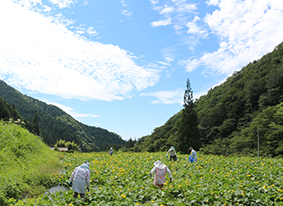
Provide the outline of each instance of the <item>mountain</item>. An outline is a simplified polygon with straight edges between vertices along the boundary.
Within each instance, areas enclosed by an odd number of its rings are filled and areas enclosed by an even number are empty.
[[[194,102],[195,106],[194,108],[198,116],[198,126],[201,136],[202,147],[201,151],[206,154],[232,155],[232,154],[253,156],[258,155],[258,136],[260,139],[260,154],[264,156],[283,156],[283,43],[280,43],[272,52],[265,55],[259,60],[255,60],[244,67],[240,71],[236,72],[223,83],[209,90],[207,94],[202,96]],[[141,150],[157,151],[167,149],[171,146],[176,146],[177,134],[182,116],[182,111],[171,118],[162,126],[155,129],[152,134],[139,139],[136,145]],[[189,147],[194,145],[187,145]]]
[[[84,125],[73,118],[65,112],[59,108],[53,105],[49,105],[43,102],[33,98],[27,96],[22,94],[18,91],[5,83],[4,81],[0,80],[0,97],[17,110],[18,114],[22,116],[27,122],[32,122],[36,119],[37,120],[40,133],[40,136],[45,143],[49,145],[53,145],[60,139],[67,141],[73,141],[78,144],[82,151],[86,152],[91,151],[97,151],[104,150],[110,145],[117,145],[124,146],[125,142],[119,135],[104,129],[96,127]]]

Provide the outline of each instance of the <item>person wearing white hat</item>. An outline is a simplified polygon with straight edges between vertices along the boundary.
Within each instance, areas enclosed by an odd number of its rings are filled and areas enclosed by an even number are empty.
[[[89,163],[85,161],[82,165],[75,168],[75,169],[71,175],[69,185],[72,185],[72,188],[74,192],[73,197],[76,198],[78,197],[78,193],[79,193],[82,200],[84,200],[85,194],[85,188],[87,185],[87,189],[89,192],[90,180],[90,174]]]
[[[154,180],[153,184],[157,186],[158,186],[159,189],[161,189],[163,188],[163,184],[166,182],[166,178],[165,177],[166,173],[168,173],[170,180],[171,183],[172,181],[172,176],[171,172],[165,164],[164,165],[161,161],[157,161],[154,163],[154,167],[150,172],[151,176],[154,172],[155,173]]]
[[[168,154],[170,154],[170,161],[174,160],[175,162],[177,159],[176,152],[173,146],[167,151],[166,157],[168,157]]]

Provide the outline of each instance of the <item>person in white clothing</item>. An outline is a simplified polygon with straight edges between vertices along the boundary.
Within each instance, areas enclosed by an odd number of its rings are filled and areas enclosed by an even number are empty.
[[[165,164],[164,164],[160,161],[156,161],[154,164],[154,168],[151,170],[149,174],[152,175],[154,173],[155,173],[154,180],[153,184],[157,186],[158,186],[159,189],[162,189],[163,187],[163,185],[166,181],[166,177],[165,179],[166,172],[168,173],[170,180],[171,183],[172,181],[172,176],[171,172]]]
[[[166,157],[168,157],[168,154],[170,154],[170,161],[174,160],[175,162],[177,159],[176,152],[173,146],[167,151]]]
[[[189,149],[191,152],[190,156],[191,158],[191,162],[197,162],[197,154],[195,150],[191,147]]]
[[[111,147],[110,146],[109,153],[111,157],[113,153],[113,148]]]
[[[88,162],[84,162],[81,166],[76,167],[72,174],[71,175],[69,184],[72,185],[72,188],[74,192],[73,195],[74,198],[77,198],[79,193],[82,199],[84,199],[85,195],[85,190],[86,186],[88,191],[89,191],[90,181],[90,173],[89,164]]]

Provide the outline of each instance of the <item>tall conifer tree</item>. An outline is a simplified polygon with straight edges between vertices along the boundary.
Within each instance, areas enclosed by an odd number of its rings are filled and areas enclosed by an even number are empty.
[[[32,126],[33,130],[33,133],[39,136],[40,134],[39,126],[38,123],[38,119],[36,111],[33,118]]]
[[[189,152],[189,148],[192,147],[197,150],[201,147],[201,144],[199,131],[197,125],[198,127],[198,119],[197,114],[194,109],[193,94],[193,92],[190,85],[190,81],[191,80],[187,79],[187,89],[185,90],[184,97],[184,105],[182,119],[181,124],[179,128],[178,135],[178,149],[181,153],[188,154]]]

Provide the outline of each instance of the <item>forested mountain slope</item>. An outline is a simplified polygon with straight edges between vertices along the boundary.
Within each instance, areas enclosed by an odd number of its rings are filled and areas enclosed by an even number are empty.
[[[274,49],[274,51],[263,56],[260,60],[256,60],[243,67],[240,71],[236,72],[222,84],[208,91],[207,95],[201,96],[195,103],[195,109],[198,115],[198,126],[201,136],[202,148],[201,150],[205,153],[228,155],[232,154],[257,155],[257,137],[260,136],[260,154],[264,156],[283,156],[283,57],[283,42]],[[174,122],[171,117],[164,126],[156,128],[152,134],[141,138],[139,142],[140,149],[157,150],[164,149],[159,147],[153,148],[148,143],[155,145],[162,145],[168,147],[175,144],[176,140],[176,132],[179,127],[182,116],[178,114],[173,116]],[[172,126],[167,127],[168,124]]]
[[[114,133],[101,128],[93,127],[85,125],[79,122],[74,119],[69,115],[59,108],[53,105],[49,105],[43,102],[33,98],[27,96],[22,94],[18,91],[8,85],[4,81],[0,81],[0,97],[5,100],[8,104],[12,105],[23,118],[30,122],[34,121],[35,117],[37,118],[40,134],[40,135],[45,143],[49,145],[53,145],[60,139],[68,141],[73,141],[78,144],[83,151],[98,151],[104,149],[109,145],[113,145],[115,144],[123,146],[125,142],[120,136]]]
[[[0,119],[6,121],[8,121],[11,117],[14,121],[15,120],[19,119],[24,120],[24,119],[17,111],[15,107],[13,107],[0,97]]]

